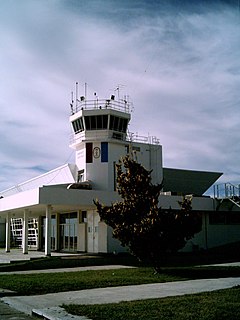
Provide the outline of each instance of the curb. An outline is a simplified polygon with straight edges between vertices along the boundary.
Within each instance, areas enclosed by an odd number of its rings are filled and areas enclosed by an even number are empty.
[[[58,307],[50,307],[52,308],[40,309],[33,309],[32,311],[32,315],[45,320],[91,320],[91,319],[84,316],[78,316],[72,315],[66,312],[64,308]]]

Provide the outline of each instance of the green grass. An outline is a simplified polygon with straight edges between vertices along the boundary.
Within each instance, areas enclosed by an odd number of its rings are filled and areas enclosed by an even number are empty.
[[[151,267],[139,267],[139,268],[108,270],[82,271],[76,272],[54,273],[22,274],[8,274],[0,275],[0,288],[8,289],[14,291],[18,294],[23,295],[30,295],[79,290],[104,287],[131,285],[177,281],[192,279],[210,278],[229,277],[240,277],[240,267],[201,267],[167,268],[162,268],[162,272],[157,275]]]
[[[83,315],[95,320],[120,320],[124,319],[139,320],[211,320],[240,320],[240,287],[205,293],[158,299],[153,299],[140,301],[124,302],[111,304],[97,305],[64,305],[64,308],[70,313],[77,315]]]
[[[20,271],[25,270],[37,270],[48,269],[69,268],[87,266],[108,265],[112,264],[113,265],[120,264],[134,266],[138,266],[140,265],[136,258],[130,255],[120,255],[116,256],[112,255],[101,255],[95,256],[75,255],[77,256],[65,257],[48,257],[38,258],[28,261],[16,261],[9,264],[0,264],[0,272]]]
[[[0,275],[0,288],[12,290],[21,295],[30,295],[79,290],[103,287],[134,285],[146,283],[164,282],[180,280],[184,280],[185,278],[172,275],[162,274],[154,274],[153,269],[151,268],[134,268],[132,269],[102,270],[96,271],[83,271],[77,272],[55,273],[48,274],[44,273],[23,275],[24,274],[14,275]]]

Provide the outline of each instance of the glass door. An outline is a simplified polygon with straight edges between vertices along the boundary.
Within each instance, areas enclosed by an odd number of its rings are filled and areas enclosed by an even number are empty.
[[[77,214],[78,213],[74,212],[73,213],[69,213],[60,215],[60,250],[65,251],[77,251]]]

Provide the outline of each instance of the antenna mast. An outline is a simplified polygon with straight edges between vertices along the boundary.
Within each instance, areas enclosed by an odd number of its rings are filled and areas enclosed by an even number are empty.
[[[73,106],[74,102],[73,97],[73,91],[71,91],[71,104],[70,102],[71,113],[74,114]]]
[[[76,95],[75,99],[76,97],[76,102],[75,106],[76,108],[76,113],[77,111],[78,97],[78,82],[76,82]]]
[[[87,99],[87,83],[85,81],[84,87],[84,91],[85,99]]]

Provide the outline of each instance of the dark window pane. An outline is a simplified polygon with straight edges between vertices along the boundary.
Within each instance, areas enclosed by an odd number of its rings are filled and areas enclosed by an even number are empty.
[[[96,130],[96,116],[91,116],[90,119],[90,130]]]
[[[110,118],[110,124],[109,129],[112,130],[114,129],[114,116],[111,115]]]
[[[86,116],[84,117],[85,121],[86,130],[90,130],[90,117],[88,116]]]
[[[108,116],[107,115],[103,115],[103,127],[101,128],[106,129],[107,129],[108,121]]]

